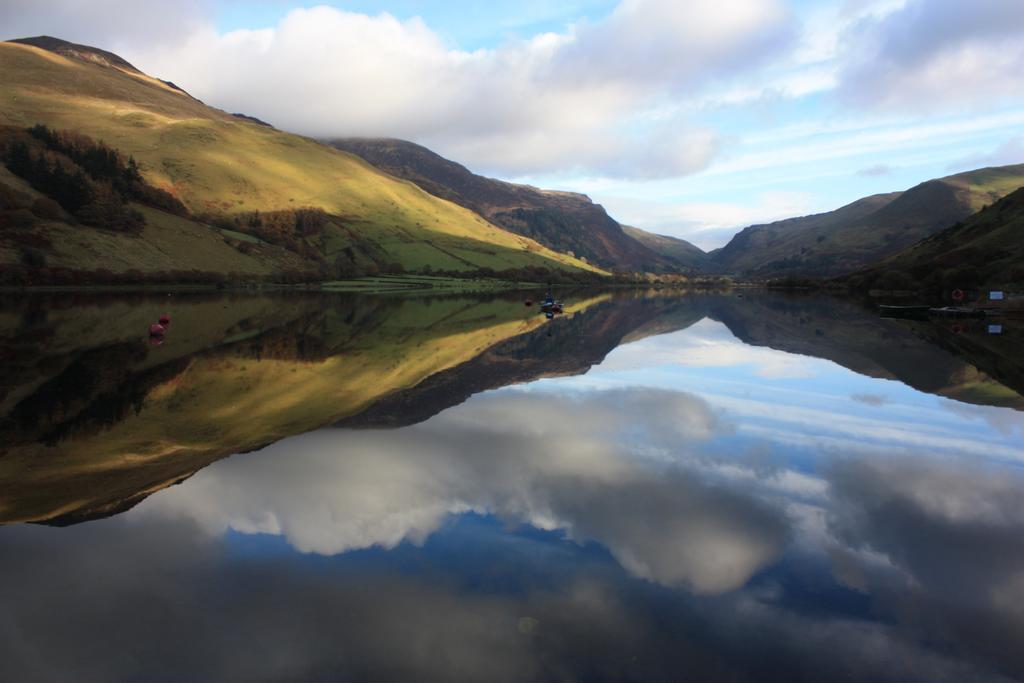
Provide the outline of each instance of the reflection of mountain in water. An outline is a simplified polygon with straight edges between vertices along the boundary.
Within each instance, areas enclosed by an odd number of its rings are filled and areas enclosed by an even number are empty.
[[[52,519],[65,523],[115,512],[229,454],[256,449],[290,435],[306,432],[360,413],[378,401],[421,384],[432,375],[464,366],[510,338],[534,352],[520,357],[525,368],[506,380],[499,371],[490,386],[529,379],[557,367],[563,372],[583,372],[617,344],[622,325],[640,325],[646,317],[613,315],[623,308],[603,303],[607,295],[567,301],[567,315],[549,324],[515,297],[414,299],[309,296],[284,300],[255,297],[234,301],[201,301],[176,304],[167,347],[147,347],[141,335],[154,309],[146,306],[81,307],[73,313],[57,311],[47,321],[33,315],[10,319],[3,340],[19,383],[5,388],[4,449],[0,462],[0,513],[6,521]],[[547,341],[574,337],[580,342],[555,349]],[[429,415],[455,402],[448,402],[422,408]],[[23,319],[33,319],[34,334],[24,330]],[[652,310],[653,300],[638,304],[637,310]],[[474,389],[454,391],[463,401]]]
[[[704,297],[700,304],[708,316],[725,323],[732,333],[744,343],[826,359],[863,375],[899,381],[921,391],[980,405],[996,405],[1024,409],[1024,364],[1012,349],[1020,348],[1021,330],[1007,325],[1002,336],[992,336],[979,326],[952,333],[953,325],[886,320],[852,302],[831,298],[754,293],[742,299],[727,297]]]
[[[557,324],[501,342],[464,364],[435,374],[411,389],[390,395],[365,410],[338,423],[338,427],[399,427],[421,422],[452,406],[457,405],[479,392],[548,377],[583,374],[635,332],[654,320],[672,318],[672,324],[658,331],[662,333],[685,329],[700,319],[701,315],[687,300],[672,297],[627,298],[605,302]]]
[[[393,427],[418,423],[482,391],[547,376],[582,374],[621,343],[683,329],[707,316],[722,322],[744,343],[825,358],[865,375],[900,380],[916,388],[967,402],[1024,408],[1021,365],[1008,351],[1016,336],[994,340],[883,321],[853,304],[829,299],[751,294],[742,299],[715,295],[641,297],[631,294],[570,299],[567,315],[548,324],[515,296],[481,298],[461,296],[415,299],[310,295],[183,298],[173,301],[171,330],[165,346],[147,346],[144,334],[149,321],[168,306],[168,300],[111,300],[102,306],[86,301],[0,311],[0,355],[6,362],[0,392],[0,520],[69,523],[119,512],[219,459],[327,425]]]

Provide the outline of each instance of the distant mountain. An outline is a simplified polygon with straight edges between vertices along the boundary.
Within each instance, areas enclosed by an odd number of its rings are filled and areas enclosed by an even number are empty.
[[[623,229],[627,234],[657,253],[669,258],[678,263],[684,268],[699,272],[708,270],[710,266],[710,260],[706,252],[695,245],[685,240],[669,236],[653,233],[635,227],[623,225]]]
[[[771,223],[746,227],[734,236],[724,247],[711,251],[708,255],[716,270],[742,274],[758,273],[777,267],[767,260],[767,254],[778,254],[780,260],[789,254],[790,248],[799,253],[801,243],[810,235],[848,225],[873,213],[899,197],[901,193],[874,195],[861,199],[830,212],[782,220]],[[816,236],[812,240],[820,245]]]
[[[985,285],[997,288],[1024,289],[1024,188],[1020,188],[967,219],[935,234],[865,270],[850,277],[850,282],[861,287],[891,289],[920,289],[938,291],[960,288],[967,289]]]
[[[356,155],[389,174],[412,182],[428,192],[474,211],[493,223],[513,232],[533,239],[556,251],[573,254],[601,267],[633,271],[666,272],[680,269],[676,261],[650,248],[632,237],[598,205],[582,194],[545,190],[484,177],[473,173],[465,167],[415,143],[389,138],[346,138],[328,141],[334,147]]]
[[[384,270],[472,272],[487,269],[541,277],[554,269],[575,276],[597,268],[497,226],[469,210],[388,175],[355,156],[310,139],[273,129],[264,123],[206,106],[176,85],[151,77],[114,53],[45,36],[0,43],[0,160],[7,168],[0,175],[0,275],[9,282],[35,284],[43,275],[72,283],[93,281],[97,275],[180,282],[180,273],[203,270],[206,275],[293,281],[345,277]],[[116,228],[115,214],[131,217],[131,234]],[[39,123],[51,132],[41,135],[26,132]],[[124,181],[130,159],[133,179]],[[76,180],[73,189],[61,174]],[[21,155],[12,165],[12,149]]]
[[[1024,185],[1024,164],[976,170],[922,183],[904,192],[875,195],[857,201],[831,212],[749,227],[740,232],[724,247],[709,254],[715,271],[748,277],[774,277],[792,275],[827,277],[849,273],[897,252],[969,216],[983,206],[993,202]]]

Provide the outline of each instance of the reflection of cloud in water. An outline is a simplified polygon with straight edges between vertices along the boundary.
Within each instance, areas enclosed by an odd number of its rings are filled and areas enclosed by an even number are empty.
[[[655,389],[621,389],[584,393],[501,391],[482,395],[417,427],[387,432],[322,431],[216,464],[117,518],[59,530],[29,526],[0,529],[0,633],[7,635],[0,680],[154,679],[147,667],[160,667],[163,680],[272,679],[499,679],[675,680],[683,669],[696,680],[739,680],[1004,681],[1024,674],[1024,545],[1024,471],[1014,466],[938,457],[932,448],[907,448],[817,461],[814,472],[797,471],[764,447],[779,440],[749,441],[698,397]],[[451,512],[490,511],[508,524],[526,523],[602,544],[631,575],[689,588],[700,595],[630,580],[605,556],[533,533],[509,534],[471,516],[449,525]],[[272,539],[217,538],[228,528],[279,534],[298,550],[327,555],[364,547],[422,543],[439,531],[427,547],[324,557],[285,554]],[[786,559],[768,568],[785,546]]]
[[[897,566],[908,572],[918,582],[947,595],[987,601],[1005,587],[1017,585],[1024,568],[1024,475],[1015,469],[932,459],[890,457],[839,461],[830,466],[829,476],[832,492],[830,527],[837,538],[853,548],[864,547],[884,554]],[[973,588],[979,595],[967,595]]]
[[[932,638],[946,639],[999,661],[1006,669],[1024,673],[1024,654],[1019,647],[1024,638],[1024,473],[1020,469],[959,461],[892,456],[836,462],[828,473],[833,497],[828,514],[828,529],[840,547],[833,552],[834,571],[841,581],[873,595],[881,608],[929,624]]]
[[[814,446],[830,445],[845,452],[875,452],[883,448],[903,448],[926,452],[938,451],[975,457],[1024,462],[1024,449],[1011,440],[997,438],[991,431],[969,432],[963,429],[962,424],[911,421],[894,416],[885,418],[869,417],[825,408],[773,402],[722,395],[708,395],[708,400],[742,424],[742,431],[774,442]]]
[[[852,400],[874,407],[879,407],[885,405],[889,401],[888,397],[880,394],[858,393],[850,395]]]
[[[750,346],[738,340],[724,324],[706,318],[683,331],[645,340],[642,344],[619,347],[602,365],[602,370],[609,371],[633,370],[661,366],[679,366],[699,368],[720,367],[750,367],[756,376],[766,379],[805,379],[817,376],[815,365],[824,361],[759,346]]]
[[[519,548],[474,537],[473,549],[500,553],[501,562],[481,566],[459,552],[441,560],[440,574],[427,560],[410,573],[372,559],[351,565],[270,556],[258,559],[231,551],[195,529],[192,521],[122,517],[77,527],[74,532],[30,526],[4,529],[0,553],[0,632],[5,634],[0,676],[3,680],[146,681],[407,680],[498,681],[545,680],[678,680],[680,671],[699,681],[794,681],[816,675],[816,680],[925,681],[996,681],[982,669],[908,642],[886,624],[808,614],[741,592],[694,599],[625,582],[603,564],[589,564],[577,554],[544,554],[544,544],[527,541]],[[472,581],[493,574],[499,585],[514,576],[523,590],[473,589]],[[535,565],[518,564],[517,552],[545,558]]]
[[[537,660],[529,655],[530,640],[515,637],[516,604],[505,597],[464,595],[442,582],[405,578],[386,571],[361,575],[357,581],[295,562],[250,563],[229,554],[185,520],[120,520],[81,526],[73,536],[54,538],[61,530],[33,528],[6,529],[0,552],[0,596],[4,604],[0,632],[5,634],[0,679],[11,681],[113,681],[429,680],[434,677],[457,680],[523,680],[536,675]],[[73,619],[62,618],[73,605]]]
[[[994,408],[989,406],[981,406],[953,401],[943,402],[942,406],[960,418],[966,418],[972,420],[981,420],[1005,436],[1021,438],[1024,434],[1024,412]]]
[[[403,541],[421,543],[452,513],[475,509],[546,529],[564,529],[572,540],[601,542],[631,573],[667,585],[685,585],[700,593],[733,590],[778,555],[787,532],[783,514],[752,496],[707,482],[670,459],[685,456],[694,444],[726,430],[702,400],[684,393],[637,389],[565,395],[504,392],[481,396],[422,425],[392,432],[321,431],[215,465],[197,474],[188,485],[159,494],[142,507],[146,513],[190,516],[215,533],[229,527],[239,531],[283,534],[299,551],[332,554],[375,545],[390,548]]]

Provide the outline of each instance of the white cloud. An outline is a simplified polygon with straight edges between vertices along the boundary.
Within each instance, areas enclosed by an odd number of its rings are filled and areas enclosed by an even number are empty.
[[[623,0],[606,22],[580,29],[579,37],[558,54],[555,62],[561,72],[572,81],[579,79],[605,82],[610,79],[632,84],[644,82],[681,88],[724,72],[748,69],[752,62],[772,53],[795,38],[795,26],[783,3],[772,0],[691,0],[684,3],[659,0]]]
[[[971,110],[989,109],[995,101],[1019,101],[1024,82],[1024,9],[1019,0],[912,0],[888,14],[870,16],[854,24],[844,37],[840,55],[844,62],[839,92],[843,99],[861,106],[919,111],[946,107]]]
[[[990,151],[965,157],[949,165],[949,170],[957,171],[974,169],[982,167],[1018,164],[1024,164],[1024,135],[1016,135],[1000,144]]]
[[[805,129],[808,139],[794,139],[791,145],[757,149],[717,164],[712,173],[725,174],[778,168],[787,166],[862,157],[872,153],[885,153],[890,156],[897,151],[913,150],[975,139],[980,134],[1024,125],[1024,110],[1012,110],[974,117],[957,117],[914,122],[902,121],[889,125],[854,127],[840,126],[832,133],[830,123]],[[823,138],[811,139],[815,135],[827,135]],[[816,128],[820,129],[818,133],[811,132]]]
[[[93,46],[110,51],[131,51],[140,46],[166,46],[177,45],[188,35],[202,27],[207,21],[207,3],[200,0],[148,0],[144,2],[126,2],[122,0],[4,0],[0,5],[0,40],[46,35]]]
[[[606,176],[676,177],[706,168],[721,145],[715,131],[678,116],[658,127],[643,124],[644,112],[667,98],[690,97],[712,81],[755,70],[787,46],[795,34],[795,21],[782,0],[623,0],[605,20],[473,52],[454,48],[420,18],[401,20],[387,13],[370,16],[326,6],[290,10],[273,28],[218,33],[209,22],[200,22],[202,3],[192,2],[182,11],[159,12],[171,17],[169,26],[107,0],[95,16],[118,18],[109,26],[85,16],[85,3],[66,0],[44,13],[18,4],[27,19],[16,25],[26,31],[42,24],[62,32],[64,24],[45,21],[66,7],[80,28],[64,33],[73,39],[118,49],[144,71],[173,81],[212,105],[257,116],[280,127],[313,136],[390,136],[417,140],[472,167],[506,174],[582,170]],[[159,41],[132,34],[135,24],[162,33]]]

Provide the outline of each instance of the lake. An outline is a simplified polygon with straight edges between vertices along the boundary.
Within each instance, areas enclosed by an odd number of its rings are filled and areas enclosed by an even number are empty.
[[[4,295],[0,310],[0,679],[10,681],[396,680],[1009,681],[1024,675],[1024,323],[887,321],[855,301],[754,291],[675,293],[560,291],[566,311],[550,321],[523,300],[534,293],[430,296],[287,294]],[[165,312],[172,320],[163,336],[149,337],[149,326]]]

